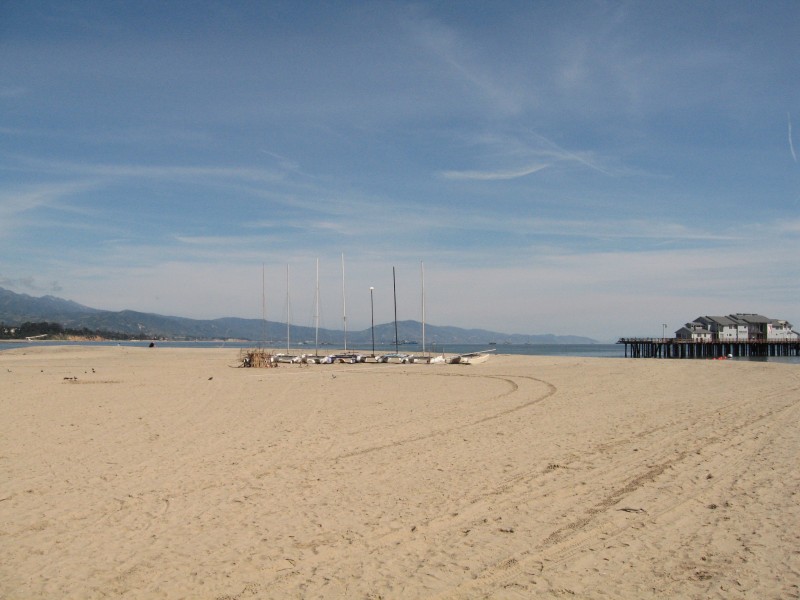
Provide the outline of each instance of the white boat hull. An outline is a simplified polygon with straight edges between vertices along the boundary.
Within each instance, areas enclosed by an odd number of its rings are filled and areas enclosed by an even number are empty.
[[[485,362],[489,359],[491,351],[483,351],[481,352],[468,353],[452,357],[447,361],[451,364],[477,364]]]

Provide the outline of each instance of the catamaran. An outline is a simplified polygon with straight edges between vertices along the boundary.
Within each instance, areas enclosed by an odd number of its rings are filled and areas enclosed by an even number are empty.
[[[319,320],[320,316],[319,305],[320,301],[319,284],[319,260],[317,257],[316,264],[316,280],[315,303],[315,313],[314,317],[315,327],[315,353],[312,355],[302,355],[301,360],[303,362],[314,364],[320,364],[326,361],[326,356],[319,354]]]
[[[401,353],[397,352],[395,353],[389,353],[381,355],[376,358],[376,362],[381,363],[398,363],[405,364],[410,362],[415,358],[411,355],[406,353]]]
[[[286,290],[287,294],[286,299],[286,317],[287,317],[286,321],[287,329],[286,333],[287,343],[287,349],[286,353],[280,353],[275,355],[276,362],[289,363],[296,363],[301,361],[300,356],[292,355],[290,348],[291,343],[290,328],[291,313],[290,310],[290,297],[289,274],[289,266],[287,263],[286,274]]]
[[[342,253],[341,258],[342,284],[342,302],[343,318],[344,340],[344,352],[331,355],[323,362],[334,363],[332,362],[345,363],[350,363],[365,362],[366,358],[364,355],[348,350],[347,333],[346,293],[345,280],[345,270],[344,253]]]
[[[490,358],[490,353],[495,351],[497,349],[489,349],[485,350],[462,354],[451,357],[447,359],[447,362],[451,364],[478,364],[486,361]]]
[[[422,356],[414,356],[411,358],[411,362],[416,363],[439,364],[444,363],[445,359],[443,355],[435,356],[431,356],[426,352],[425,321],[425,288],[424,263],[420,260],[421,280],[421,304],[422,326]]]

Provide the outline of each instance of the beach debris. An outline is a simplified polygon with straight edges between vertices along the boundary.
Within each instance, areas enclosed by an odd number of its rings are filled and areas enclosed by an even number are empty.
[[[618,510],[631,513],[646,513],[647,511],[642,508],[625,507],[618,509]]]
[[[243,349],[240,355],[240,366],[247,368],[272,368],[277,367],[277,362],[275,356],[270,352],[260,349]]]

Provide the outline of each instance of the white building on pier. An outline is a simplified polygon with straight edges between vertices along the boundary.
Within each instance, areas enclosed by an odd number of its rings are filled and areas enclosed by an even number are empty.
[[[744,342],[751,341],[800,341],[800,334],[793,330],[792,324],[785,320],[779,319],[772,319],[758,314],[746,313],[737,313],[725,316],[700,316],[675,332],[675,338],[696,341]]]

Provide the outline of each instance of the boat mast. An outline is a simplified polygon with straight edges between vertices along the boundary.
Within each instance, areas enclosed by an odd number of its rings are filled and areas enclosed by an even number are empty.
[[[286,275],[287,305],[287,354],[290,354],[290,304],[289,271],[289,266],[287,263]]]
[[[346,304],[345,281],[344,252],[341,256],[342,274],[342,294],[343,316],[344,338],[344,351],[347,352],[347,327]]]
[[[395,268],[393,265],[393,283],[394,305],[394,314],[395,336],[395,341],[396,353],[400,354],[399,353],[398,328],[397,321],[397,313],[396,290],[396,281]]]
[[[262,347],[266,346],[267,331],[266,312],[265,280],[265,266],[262,261],[262,337],[263,343]]]
[[[318,338],[319,322],[319,260],[317,257],[316,262],[316,282],[315,305],[315,356],[319,356],[318,346],[319,344]]]
[[[424,270],[424,263],[420,260],[421,270],[421,287],[422,291],[421,295],[422,311],[422,353],[424,357],[426,350],[425,325],[425,293]]]

